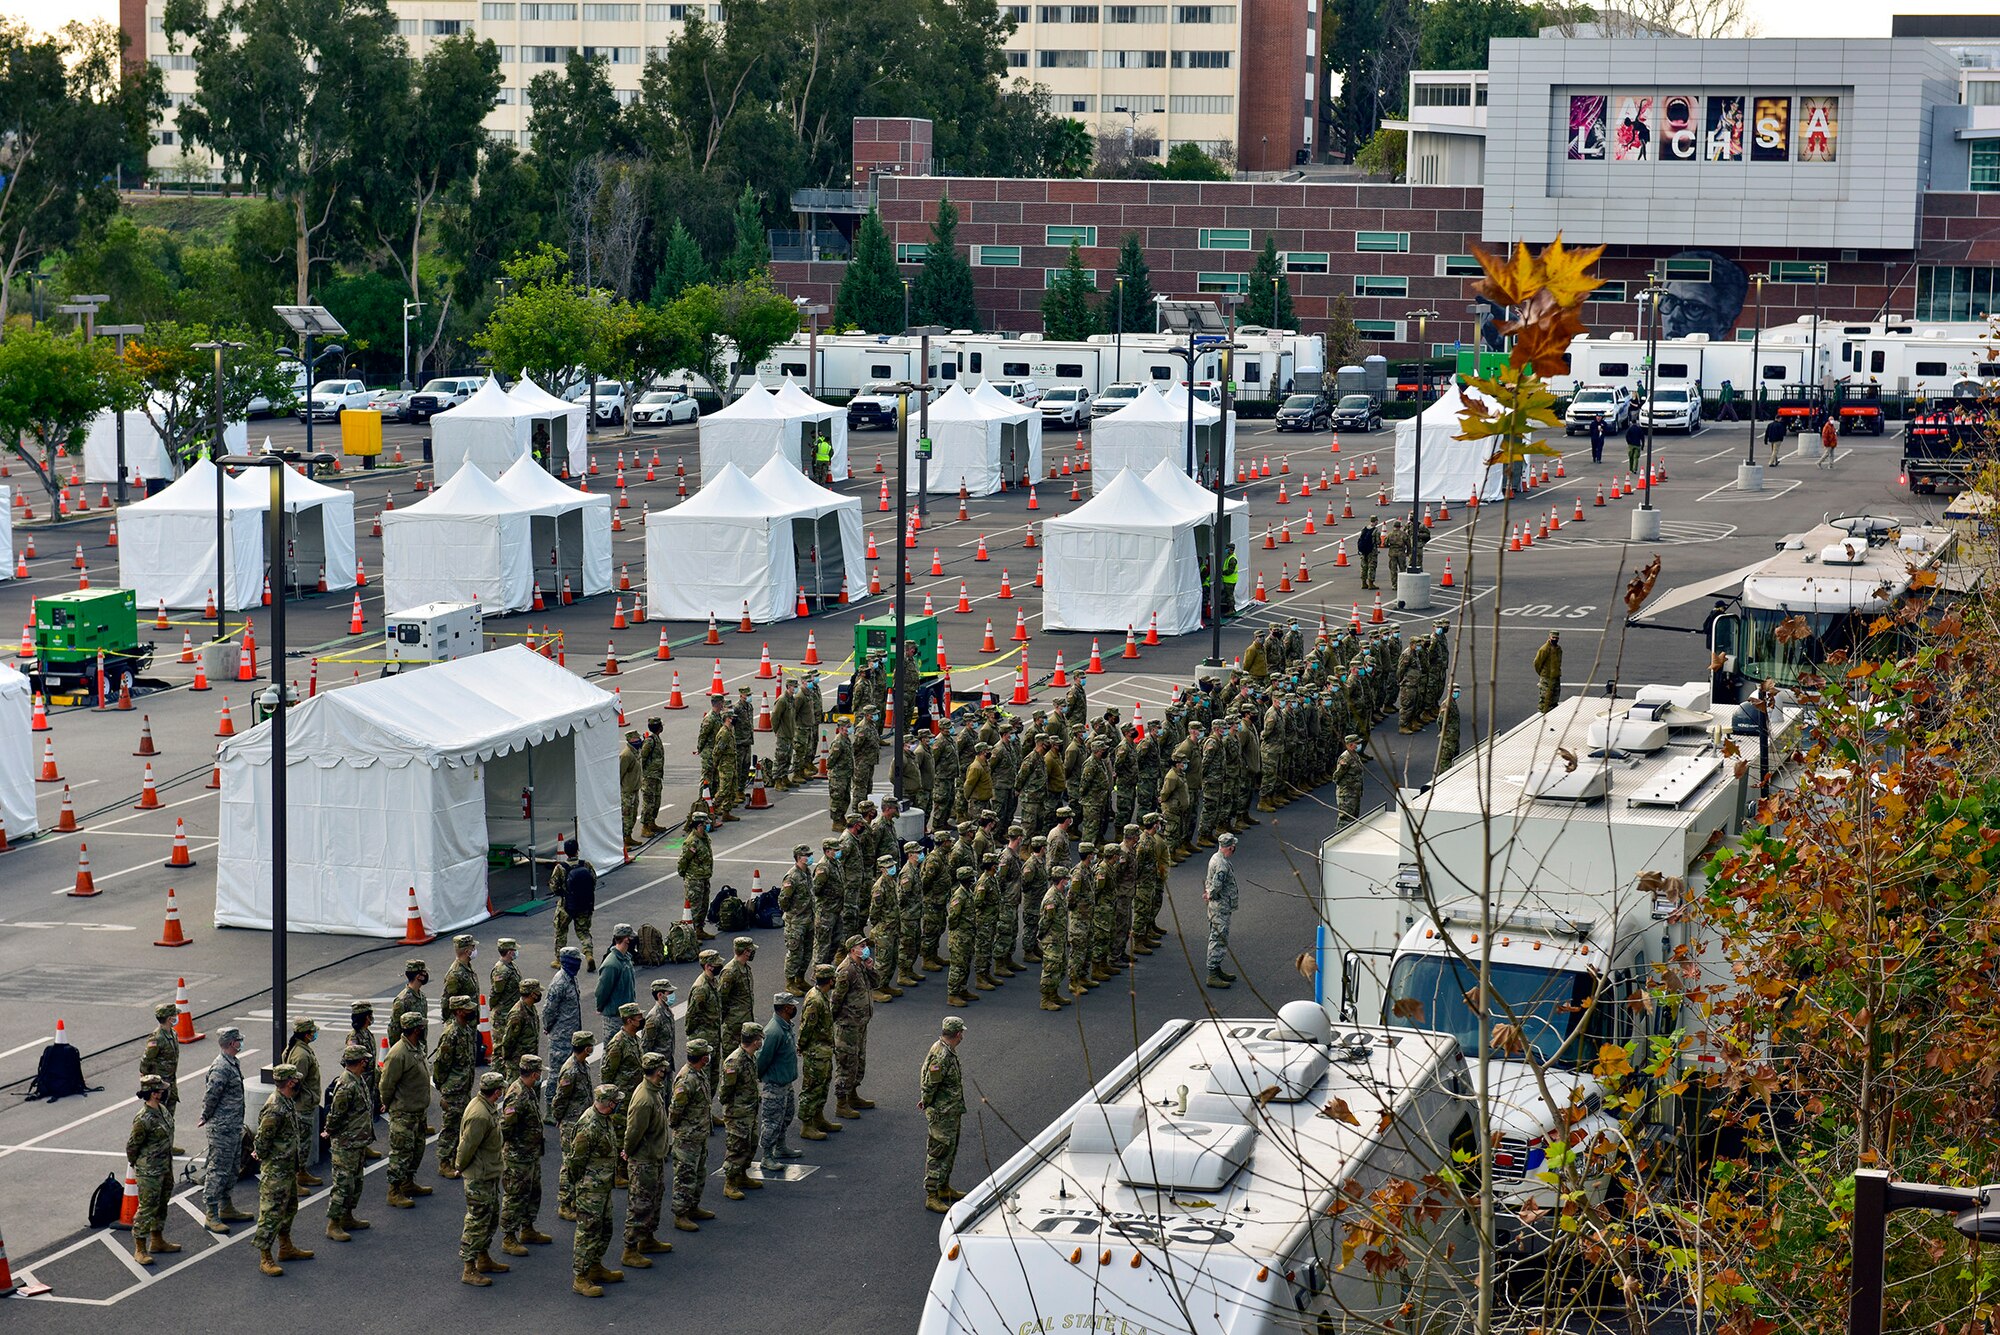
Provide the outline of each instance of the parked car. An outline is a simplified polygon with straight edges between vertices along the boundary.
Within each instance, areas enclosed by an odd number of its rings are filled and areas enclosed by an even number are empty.
[[[1331,418],[1331,406],[1323,394],[1297,393],[1288,396],[1278,409],[1274,417],[1274,428],[1279,431],[1319,431],[1328,429]]]
[[[1354,393],[1341,396],[1332,413],[1331,427],[1335,430],[1374,432],[1382,428],[1381,405],[1374,396],[1364,393]]]
[[[396,389],[380,389],[375,391],[368,405],[370,409],[381,413],[385,421],[406,422],[410,420],[409,405],[416,391]]]
[[[634,407],[632,417],[635,423],[657,424],[692,423],[699,418],[699,406],[693,397],[681,390],[657,389],[646,392]]]
[[[1084,386],[1065,386],[1053,387],[1043,395],[1039,403],[1045,426],[1051,424],[1081,430],[1088,426],[1093,412],[1090,392]]]
[[[1024,407],[1036,407],[1043,396],[1043,391],[1033,379],[995,379],[988,382],[994,390],[1013,399]]]
[[[426,382],[409,400],[407,420],[420,423],[426,422],[433,416],[463,403],[475,393],[483,382],[477,377],[439,377]]]
[[[1143,386],[1135,382],[1119,382],[1107,387],[1091,401],[1091,413],[1093,418],[1107,415],[1128,406],[1142,392]]]
[[[1210,407],[1219,407],[1221,395],[1219,386],[1214,381],[1203,381],[1195,383],[1191,391],[1194,397],[1200,402]]]
[[[295,412],[302,422],[310,417],[314,420],[337,420],[339,413],[346,410],[368,409],[373,396],[362,381],[350,379],[330,379],[319,381]]]
[[[1698,389],[1690,382],[1656,383],[1652,393],[1639,408],[1639,421],[1658,430],[1675,429],[1692,433],[1700,428],[1702,401]]]
[[[1565,414],[1565,435],[1574,435],[1587,432],[1593,419],[1603,420],[1607,435],[1621,432],[1630,424],[1633,407],[1630,393],[1624,386],[1596,384],[1579,387]]]
[[[848,403],[846,407],[849,430],[867,427],[895,428],[898,396],[893,390],[894,381],[874,381],[867,384]]]
[[[626,391],[624,384],[614,380],[600,380],[594,383],[595,416],[599,422],[617,424],[625,421]],[[590,381],[583,381],[574,386],[563,396],[567,401],[588,404],[594,398]]]

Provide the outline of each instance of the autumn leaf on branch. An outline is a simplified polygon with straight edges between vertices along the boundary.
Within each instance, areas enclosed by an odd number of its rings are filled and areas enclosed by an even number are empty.
[[[1636,571],[1628,583],[1624,598],[1629,615],[1635,615],[1651,595],[1662,570],[1662,561],[1656,554],[1647,564]]]

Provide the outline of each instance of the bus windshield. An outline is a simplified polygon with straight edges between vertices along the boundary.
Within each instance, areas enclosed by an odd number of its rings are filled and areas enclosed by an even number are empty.
[[[1857,623],[1854,614],[1845,612],[1797,613],[1807,629],[1807,635],[1788,644],[1779,639],[1779,627],[1795,614],[1782,609],[1744,609],[1743,620],[1743,644],[1739,650],[1739,671],[1747,681],[1774,679],[1782,686],[1797,687],[1804,675],[1823,671],[1831,654],[1844,650],[1851,651],[1856,641]]]
[[[1503,1037],[1492,1048],[1497,1056],[1519,1058],[1531,1055],[1542,1065],[1573,1066],[1596,1055],[1582,1053],[1571,1036],[1586,1013],[1595,981],[1589,973],[1497,963],[1490,965],[1490,998],[1483,1015],[1474,1013],[1473,1003],[1479,993],[1477,964],[1441,956],[1415,955],[1398,958],[1392,968],[1385,1007],[1385,1025],[1440,1031],[1455,1036],[1467,1056],[1478,1052],[1481,1024],[1520,1026],[1521,1040],[1512,1052]]]

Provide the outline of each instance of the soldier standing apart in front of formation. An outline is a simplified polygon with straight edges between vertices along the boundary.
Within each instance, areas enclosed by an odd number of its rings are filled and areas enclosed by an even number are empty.
[[[503,1138],[496,1108],[507,1081],[500,1072],[489,1070],[479,1076],[476,1094],[464,1113],[454,1157],[464,1181],[467,1208],[458,1251],[463,1268],[460,1282],[483,1288],[491,1284],[490,1274],[509,1272],[511,1266],[493,1259],[489,1251],[500,1220],[500,1196],[503,1167]]]
[[[299,1070],[288,1063],[281,1063],[270,1070],[274,1088],[260,1113],[254,1146],[259,1160],[259,1206],[253,1244],[258,1252],[260,1273],[274,1278],[284,1273],[279,1262],[312,1259],[314,1252],[293,1245],[291,1231],[298,1207],[299,1191],[297,1174],[304,1161],[305,1120],[297,1107],[302,1091]]]
[[[202,1201],[209,1211],[203,1226],[211,1233],[229,1233],[231,1223],[250,1223],[257,1215],[245,1215],[230,1198],[244,1149],[244,1072],[235,1059],[244,1046],[244,1031],[233,1025],[216,1031],[216,1058],[208,1067],[208,1078],[202,1087],[202,1127],[208,1128],[208,1173],[202,1177]]]
[[[1206,954],[1207,974],[1206,985],[1211,988],[1227,988],[1238,976],[1222,968],[1227,952],[1231,919],[1238,906],[1238,891],[1232,862],[1237,842],[1233,834],[1225,833],[1219,838],[1216,852],[1212,855],[1205,879],[1203,895],[1209,926]]]
[[[687,1061],[676,1078],[668,1112],[668,1124],[672,1140],[674,1169],[672,1207],[677,1231],[699,1232],[699,1222],[715,1218],[714,1213],[700,1206],[707,1169],[707,1141],[710,1130],[710,1093],[706,1067],[711,1058],[712,1048],[709,1039],[695,1036],[687,1043]]]
[[[1539,682],[1538,711],[1545,714],[1554,708],[1559,694],[1562,673],[1563,655],[1558,632],[1551,631],[1546,642],[1538,648],[1533,660],[1533,668]]]
[[[1357,734],[1348,734],[1345,739],[1343,752],[1335,767],[1334,779],[1336,786],[1337,814],[1340,822],[1350,822],[1358,818],[1363,791],[1364,769],[1360,753],[1361,737]]]
[[[577,1224],[573,1245],[573,1291],[584,1297],[602,1297],[601,1284],[623,1282],[623,1271],[607,1269],[601,1264],[611,1236],[611,1195],[620,1152],[619,1142],[612,1128],[612,1117],[620,1097],[616,1086],[603,1083],[593,1091],[592,1106],[581,1115],[568,1141],[564,1156],[565,1172],[573,1184]]]
[[[1449,690],[1446,702],[1441,712],[1440,736],[1433,776],[1443,774],[1455,761],[1459,753],[1461,724],[1458,686],[1454,683]]]
[[[373,1138],[373,1106],[367,1074],[373,1067],[373,1055],[365,1048],[350,1044],[341,1051],[342,1074],[336,1078],[325,1126],[331,1152],[332,1188],[328,1194],[326,1236],[335,1242],[348,1242],[353,1232],[367,1229],[371,1225],[353,1214],[363,1191],[366,1151]]]
[[[677,872],[684,887],[684,909],[689,915],[701,939],[708,939],[715,935],[707,930],[706,918],[711,896],[710,889],[714,863],[710,832],[710,815],[698,807],[686,817],[684,838],[677,862]]]
[[[950,1181],[958,1146],[961,1120],[965,1110],[962,1072],[957,1052],[966,1029],[963,1019],[948,1016],[942,1023],[940,1037],[926,1055],[919,1077],[919,1108],[926,1118],[927,1138],[924,1183],[926,1208],[936,1213],[947,1213],[950,1203],[964,1194],[951,1188]]]
[[[414,1180],[421,1162],[425,1138],[425,1119],[430,1105],[431,1083],[426,1067],[423,1043],[426,1018],[420,1010],[401,1016],[401,1034],[378,1075],[378,1090],[390,1124],[387,1174],[389,1180],[388,1205],[397,1208],[413,1208],[416,1197],[431,1195],[435,1190]]]
[[[169,1085],[161,1075],[149,1073],[140,1076],[137,1096],[142,1103],[130,1129],[126,1151],[130,1173],[138,1185],[139,1205],[132,1229],[133,1259],[140,1265],[153,1265],[155,1254],[180,1253],[182,1246],[166,1241],[163,1232],[167,1200],[172,1191],[174,1126],[172,1114],[166,1103]]]

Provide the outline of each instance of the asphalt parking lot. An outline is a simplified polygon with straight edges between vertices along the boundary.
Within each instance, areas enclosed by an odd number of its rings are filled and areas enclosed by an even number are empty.
[[[266,1302],[290,1317],[339,1305],[342,1325],[371,1332],[457,1319],[508,1294],[507,1318],[617,1324],[653,1315],[666,1295],[679,1324],[838,1331],[914,1330],[936,1255],[937,1218],[921,1209],[922,1118],[914,1106],[916,1068],[944,1010],[937,980],[876,1011],[868,1090],[882,1106],[808,1155],[809,1175],[718,1209],[722,1217],[592,1305],[567,1293],[569,1226],[541,1222],[558,1237],[480,1295],[456,1284],[461,1192],[449,1182],[414,1212],[384,1210],[380,1172],[370,1175],[362,1211],[377,1227],[344,1247],[317,1238],[324,1208],[316,1193],[301,1210],[300,1240],[320,1255],[265,1281],[243,1239],[204,1235],[181,1197],[167,1232],[189,1250],[144,1273],[131,1265],[123,1236],[83,1228],[90,1188],[122,1167],[136,1063],[153,1007],[185,979],[201,1031],[236,1022],[248,1035],[247,1071],[271,1059],[267,935],[212,927],[217,800],[207,786],[221,705],[244,712],[248,692],[233,681],[196,694],[177,650],[210,628],[180,619],[156,637],[161,689],[140,695],[133,710],[55,709],[51,737],[82,828],[75,834],[10,832],[0,929],[0,1089],[0,1225],[15,1272],[55,1286],[32,1313],[33,1329],[104,1331],[115,1323],[183,1324],[192,1310],[220,1330],[267,1325]],[[1626,629],[1620,594],[1632,569],[1659,554],[1663,589],[1733,570],[1828,513],[1935,514],[1896,484],[1896,438],[1847,442],[1832,472],[1789,456],[1756,495],[1733,489],[1749,428],[1724,425],[1660,443],[1662,541],[1639,548],[1626,542],[1632,498],[1593,504],[1614,465],[1592,466],[1586,442],[1556,437],[1563,475],[1524,497],[1439,521],[1425,564],[1454,578],[1427,612],[1384,612],[1407,635],[1446,623],[1467,695],[1466,732],[1517,722],[1534,702],[1530,656],[1552,627],[1564,631],[1567,688],[1702,678],[1708,653],[1697,635]],[[1026,976],[966,1012],[969,1101],[957,1185],[968,1188],[1164,1021],[1218,1004],[1224,1013],[1262,1014],[1311,989],[1292,961],[1311,945],[1316,846],[1332,825],[1331,790],[1293,803],[1245,836],[1237,870],[1245,892],[1232,943],[1244,982],[1223,996],[1200,989],[1200,860],[1175,870],[1169,916],[1186,934],[1083,1005],[1045,1016]],[[1251,552],[1244,589],[1263,576],[1269,597],[1223,630],[1225,658],[1268,621],[1296,616],[1305,632],[1372,612],[1354,569],[1335,566],[1389,478],[1393,431],[1329,440],[1243,424],[1238,459],[1272,471],[1243,486],[1257,535],[1289,525],[1291,541]],[[1056,696],[1046,683],[1058,650],[1072,673],[1086,666],[1092,637],[1042,633],[1029,525],[1074,508],[1068,478],[1035,487],[971,501],[961,522],[955,501],[933,497],[908,595],[913,616],[931,597],[960,695],[989,683],[1004,700],[1019,658],[1005,637],[1020,610],[1033,636],[1026,649],[1036,705]],[[886,597],[740,635],[724,608],[721,647],[703,646],[704,625],[666,622],[674,660],[657,662],[658,621],[612,632],[613,595],[488,624],[493,633],[561,632],[571,669],[599,678],[607,639],[622,659],[614,684],[634,725],[663,708],[676,674],[693,697],[719,664],[726,685],[753,684],[761,652],[794,671],[814,635],[828,684],[844,678],[854,619],[887,611]],[[406,948],[391,942],[297,934],[290,940],[292,1011],[321,1019],[320,1061],[331,1067],[351,998],[393,996]],[[694,427],[596,439],[594,489],[613,489],[622,452],[629,499],[613,560],[643,594],[643,514],[699,486]],[[0,627],[21,625],[35,596],[76,587],[79,545],[94,585],[115,583],[116,555],[93,487],[89,513],[15,528],[16,551],[35,538],[27,578],[0,583]],[[374,578],[361,595],[368,634],[348,635],[349,595],[294,602],[287,678],[335,690],[377,671],[382,590]],[[772,880],[792,844],[826,829],[824,787],[808,784],[717,835],[717,884]],[[1092,706],[1156,714],[1209,650],[1205,632],[1119,658],[1123,639],[1101,638],[1104,674],[1087,678]],[[604,877],[598,915],[600,941],[614,920],[669,922],[681,899],[668,838]],[[18,1098],[59,1018],[103,1091],[50,1106]],[[382,546],[369,529],[384,505],[416,502],[420,468],[409,462],[337,477],[356,494],[361,562],[378,576]],[[892,434],[852,435],[853,479],[886,588],[894,583],[894,517],[875,508]],[[1436,738],[1379,729],[1367,803],[1427,776]],[[682,816],[698,779],[692,743],[698,705],[667,719],[667,820]],[[547,974],[547,911],[501,917],[478,928],[483,973],[502,934],[523,938],[522,965]],[[182,1053],[181,1144],[199,1147],[189,1102],[215,1047],[202,1040]],[[159,810],[139,811],[141,716],[155,735]],[[1565,524],[1521,553],[1506,551],[1508,530],[1556,508]],[[169,886],[193,942],[182,950],[156,948]],[[757,966],[760,1015],[783,980],[768,944]],[[181,820],[197,867],[177,874],[161,866]],[[287,420],[252,423],[252,438],[303,444],[303,427]],[[420,459],[421,428],[389,425],[385,447]],[[101,896],[69,897],[84,843]],[[1076,465],[1089,451],[1051,434],[1046,461]],[[40,817],[52,827],[63,799],[61,783],[40,785]],[[667,967],[685,998],[693,966]],[[990,616],[1002,649],[979,649]],[[440,979],[447,946],[426,948]],[[963,580],[972,611],[953,612]]]

